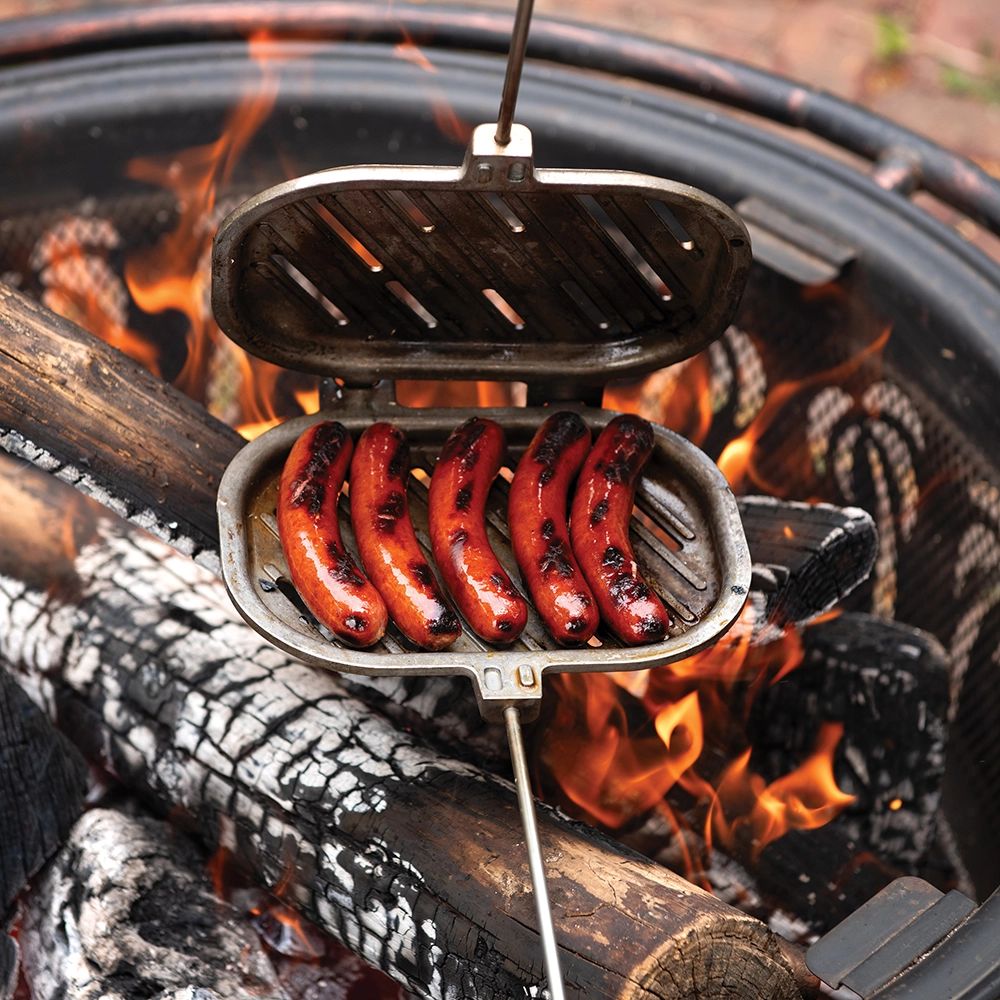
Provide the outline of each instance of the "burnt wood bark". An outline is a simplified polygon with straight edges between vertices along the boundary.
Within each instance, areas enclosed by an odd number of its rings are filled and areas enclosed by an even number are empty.
[[[933,843],[944,769],[947,742],[948,656],[935,637],[910,626],[857,613],[846,613],[807,629],[803,635],[804,659],[800,667],[763,692],[754,706],[747,730],[756,751],[752,763],[770,780],[787,771],[809,752],[820,722],[841,722],[845,729],[834,760],[838,787],[857,798],[835,822],[860,849],[870,851],[888,864],[915,875]]]
[[[86,786],[86,765],[80,753],[14,681],[10,675],[0,671],[0,929],[4,926],[6,913],[31,876],[59,849],[82,810]],[[0,950],[0,983],[4,980],[4,950]]]
[[[292,868],[295,900],[312,920],[363,957],[423,996],[507,997],[537,988],[544,978],[519,819],[509,783],[436,753],[349,696],[334,675],[302,666],[276,650],[238,620],[221,585],[205,570],[148,536],[104,526],[105,541],[86,547],[75,561],[78,598],[60,603],[12,578],[0,579],[0,649],[24,684],[31,684],[83,748],[159,808],[185,814],[211,844],[228,828],[239,857],[259,881],[272,887]],[[793,977],[768,928],[596,833],[543,808],[540,825],[570,995],[621,998],[766,996],[779,1000],[798,996]]]
[[[744,496],[738,502],[754,566],[753,587],[766,595],[766,619],[773,625],[802,624],[833,607],[869,576],[877,554],[878,536],[872,517],[861,508],[842,508],[827,504],[811,504],[783,501],[768,496]]]
[[[290,1000],[252,926],[213,893],[200,851],[163,821],[107,809],[95,809],[85,814],[74,827],[68,841],[25,901],[20,937],[25,975],[33,1000],[134,1000]]]

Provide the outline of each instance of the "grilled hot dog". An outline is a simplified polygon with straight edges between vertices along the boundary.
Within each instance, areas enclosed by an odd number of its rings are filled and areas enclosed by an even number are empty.
[[[425,649],[442,649],[455,641],[462,632],[460,621],[441,593],[436,580],[418,544],[408,509],[407,488],[410,466],[409,446],[402,431],[388,423],[377,423],[368,428],[359,439],[351,465],[350,483],[351,516],[363,568],[385,602],[396,625],[413,642]]]
[[[473,417],[454,431],[445,443],[432,477],[429,496],[429,523],[433,554],[448,590],[472,629],[489,642],[508,644],[519,636],[527,621],[527,605],[500,564],[489,543],[485,523],[485,508],[488,492],[507,452],[503,429],[496,422]]]
[[[662,603],[640,576],[628,535],[628,530],[639,473],[652,454],[655,439],[650,424],[639,416],[623,415],[610,421],[584,463],[572,505],[571,534],[574,552],[597,601],[604,622],[627,645],[661,641],[665,636],[670,621]]]
[[[581,645],[593,635],[599,623],[599,611],[571,549],[566,517],[568,490],[590,449],[591,435],[588,427],[576,413],[560,412],[547,419],[537,432],[517,468],[510,492],[508,514],[512,545],[524,581],[539,613],[553,637],[562,645]]]
[[[375,589],[358,569],[343,544],[337,518],[338,498],[353,449],[352,438],[340,422],[315,423],[298,438],[286,461],[280,481],[277,515],[280,539],[294,586],[311,612],[345,644],[356,647],[367,647],[378,641],[384,633],[388,617],[385,604]]]

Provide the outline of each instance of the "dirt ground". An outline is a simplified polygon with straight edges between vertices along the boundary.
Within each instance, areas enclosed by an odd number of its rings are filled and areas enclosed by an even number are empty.
[[[1000,179],[1000,0],[536,0],[536,13],[616,28],[711,51],[789,76],[863,105],[977,161],[987,171]],[[121,0],[0,0],[0,19],[88,6],[104,6]],[[1000,242],[967,221],[919,196],[929,208],[1000,261]],[[487,6],[513,9],[514,0],[471,0]]]

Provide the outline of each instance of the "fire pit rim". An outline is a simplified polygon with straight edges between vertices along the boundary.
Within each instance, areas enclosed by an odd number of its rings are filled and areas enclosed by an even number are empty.
[[[1000,182],[969,160],[908,129],[831,94],[739,62],[665,42],[598,27],[540,17],[533,22],[528,57],[636,79],[710,99],[813,134],[868,159],[891,166],[896,173],[887,185],[903,194],[920,187],[1000,235]],[[435,48],[507,53],[511,19],[506,12],[472,8],[393,5],[391,12],[378,10],[364,0],[330,0],[286,2],[271,0],[214,1],[206,3],[187,2],[66,12],[0,22],[0,67],[86,52],[207,40],[244,40],[261,30],[270,36],[425,45]]]

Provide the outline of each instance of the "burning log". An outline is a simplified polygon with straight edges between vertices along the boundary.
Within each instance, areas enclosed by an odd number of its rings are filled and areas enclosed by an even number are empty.
[[[97,997],[152,997],[191,1000],[289,1000],[273,966],[251,926],[236,911],[215,896],[201,856],[192,843],[161,821],[107,809],[87,812],[74,827],[68,841],[25,902],[20,937],[25,975],[34,1000],[86,1000]]]
[[[754,565],[753,587],[767,595],[765,617],[768,623],[779,627],[790,622],[801,625],[830,609],[869,576],[874,565],[878,547],[878,537],[871,515],[859,508],[841,508],[826,504],[793,503],[765,496],[743,496],[738,502]]]
[[[900,623],[884,621],[863,614],[846,613],[805,631],[803,664],[762,694],[749,724],[759,763],[769,775],[784,773],[789,758],[801,754],[819,720],[844,724],[844,738],[838,749],[835,768],[839,787],[855,796],[855,801],[837,821],[861,849],[872,851],[886,863],[914,873],[925,858],[934,836],[947,744],[948,666],[946,651],[932,635]]]
[[[9,907],[28,880],[61,845],[82,809],[86,783],[86,766],[79,753],[20,688],[8,674],[0,672],[0,845],[0,927]],[[3,979],[3,968],[0,964],[0,983]]]
[[[149,537],[104,526],[105,544],[87,545],[73,563],[78,579],[74,601],[57,601],[8,577],[0,580],[0,648],[21,680],[34,683],[81,748],[160,808],[183,812],[211,844],[230,826],[234,853],[259,882],[272,887],[292,875],[292,899],[313,921],[374,964],[424,996],[517,994],[536,988],[543,975],[517,810],[509,783],[429,750],[351,697],[333,675],[304,667],[277,651],[238,620],[221,585],[207,572]],[[687,996],[697,987],[700,996],[797,996],[794,980],[768,930],[666,870],[545,809],[540,821],[568,986],[598,997]],[[25,506],[1,515],[25,522]]]

